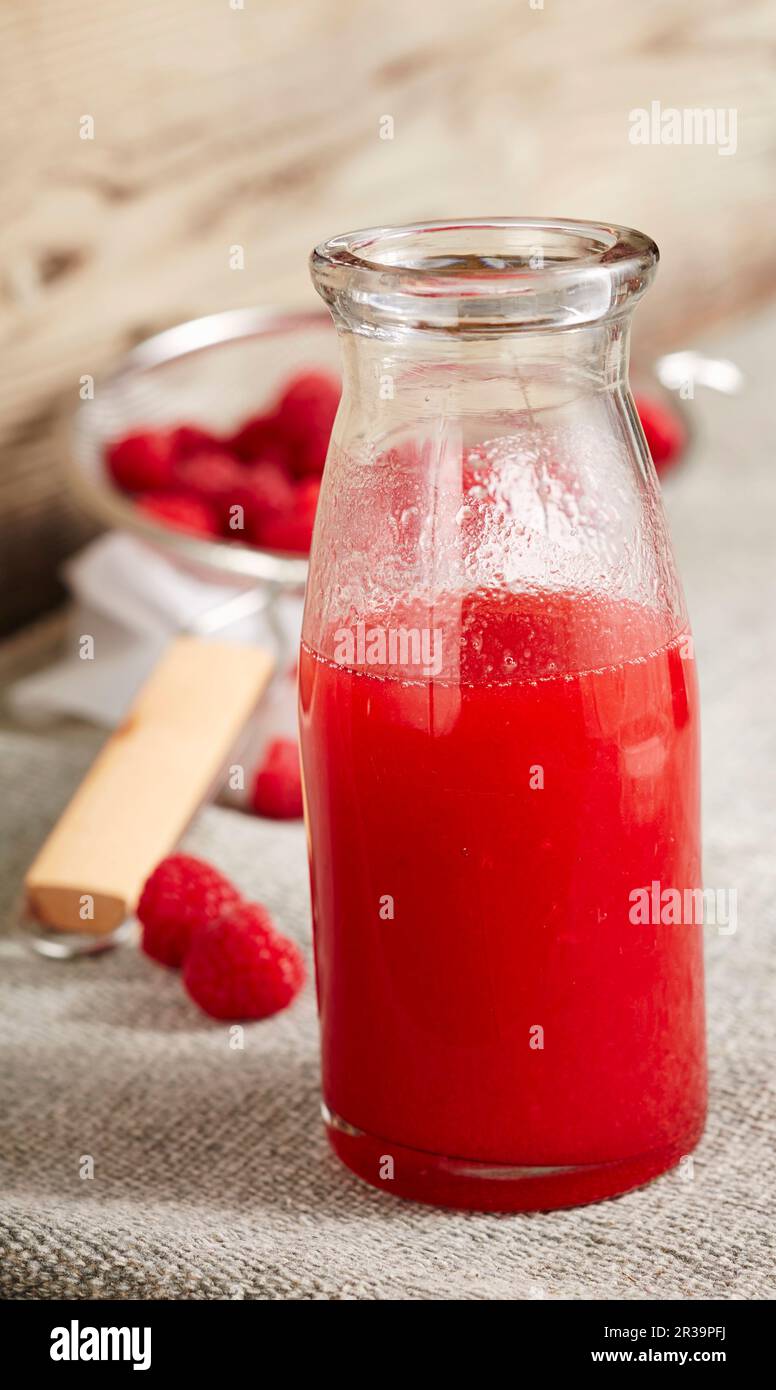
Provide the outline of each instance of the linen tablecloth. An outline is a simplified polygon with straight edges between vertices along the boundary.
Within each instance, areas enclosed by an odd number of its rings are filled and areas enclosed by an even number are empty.
[[[774,994],[776,799],[774,792],[776,673],[776,415],[773,411],[776,323],[770,315],[713,346],[744,368],[748,386],[738,399],[699,393],[690,406],[699,433],[693,457],[666,487],[668,511],[695,629],[703,699],[705,871],[707,885],[738,891],[738,925],[731,936],[706,927],[711,1085],[709,1124],[692,1164],[626,1196],[576,1210],[513,1216],[455,1214],[403,1202],[362,1185],[329,1154],[319,1120],[317,1034],[312,986],[287,1014],[245,1028],[243,1049],[231,1047],[229,1030],[197,1013],[177,979],[130,948],[64,965],[35,957],[13,933],[14,904],[23,871],[84,770],[93,741],[9,732],[2,736],[2,906],[8,930],[0,939],[1,1106],[0,1293],[17,1298],[319,1299],[772,1298],[776,1037]],[[309,948],[310,930],[303,830],[211,806],[200,813],[185,847],[212,860],[271,908],[282,928]],[[94,1178],[78,1175],[85,1155],[94,1158]]]

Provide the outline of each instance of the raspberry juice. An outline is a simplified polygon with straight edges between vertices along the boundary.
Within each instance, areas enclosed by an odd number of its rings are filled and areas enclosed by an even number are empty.
[[[701,927],[631,920],[634,889],[699,887],[697,690],[689,637],[667,615],[625,600],[574,592],[474,590],[365,615],[359,641],[342,644],[347,625],[302,648],[299,673],[301,734],[311,870],[324,1103],[330,1141],[341,1158],[363,1178],[390,1193],[448,1205],[508,1211],[569,1205],[625,1191],[673,1165],[693,1147],[706,1110]],[[422,648],[383,640],[398,631],[428,635]]]

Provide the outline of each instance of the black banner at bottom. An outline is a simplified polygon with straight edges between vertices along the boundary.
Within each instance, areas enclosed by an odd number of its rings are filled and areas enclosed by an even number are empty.
[[[284,1358],[288,1374],[297,1372],[298,1340],[290,1341],[286,1324],[275,1303],[263,1308],[244,1302],[85,1302],[5,1302],[2,1306],[2,1335],[6,1364],[15,1364],[53,1384],[76,1373],[84,1384],[95,1374],[103,1381],[124,1373],[173,1376],[190,1369],[203,1376],[233,1374],[240,1365],[250,1374],[278,1379]],[[754,1355],[767,1366],[772,1307],[767,1302],[570,1302],[538,1300],[508,1304],[508,1330],[487,1333],[487,1346],[519,1370],[537,1361],[543,1371],[581,1368],[595,1374],[598,1367],[733,1367],[741,1371]],[[383,1381],[394,1365],[399,1373],[416,1372],[423,1366],[442,1369],[452,1353],[460,1372],[459,1351],[476,1352],[471,1330],[461,1323],[458,1336],[437,1333],[425,1322],[423,1340],[413,1336],[411,1352],[397,1328],[376,1335],[377,1370]],[[318,1342],[316,1356],[326,1363],[328,1341]]]

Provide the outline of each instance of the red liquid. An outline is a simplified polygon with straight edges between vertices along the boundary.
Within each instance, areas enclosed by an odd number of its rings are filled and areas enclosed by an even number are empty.
[[[325,1103],[335,1119],[329,1133],[338,1153],[364,1177],[391,1192],[449,1204],[508,1209],[569,1204],[624,1190],[668,1167],[690,1149],[701,1133],[705,1104],[701,927],[632,923],[630,892],[653,884],[682,889],[700,886],[696,682],[686,643],[655,614],[629,605],[570,594],[497,596],[481,592],[392,618],[392,622],[440,629],[444,662],[434,678],[388,662],[349,669],[331,660],[336,637],[326,638],[324,653],[302,649],[300,675],[302,746],[312,859],[311,870]],[[522,1168],[572,1168],[570,1173],[513,1174]]]

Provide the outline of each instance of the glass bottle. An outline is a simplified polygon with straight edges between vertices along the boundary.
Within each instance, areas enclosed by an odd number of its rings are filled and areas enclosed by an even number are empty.
[[[314,251],[311,273],[339,331],[344,364],[343,394],[328,457],[311,555],[300,662],[300,725],[310,856],[325,1121],[333,1149],[363,1179],[394,1194],[450,1206],[497,1210],[541,1209],[595,1200],[637,1186],[678,1162],[699,1140],[706,1110],[701,926],[663,906],[700,888],[697,690],[691,638],[653,469],[629,391],[627,372],[630,313],[655,274],[657,247],[635,230],[581,222],[494,219],[375,229],[335,238]]]

